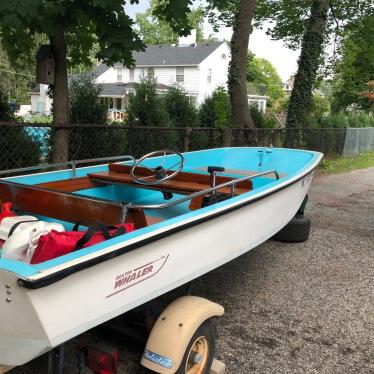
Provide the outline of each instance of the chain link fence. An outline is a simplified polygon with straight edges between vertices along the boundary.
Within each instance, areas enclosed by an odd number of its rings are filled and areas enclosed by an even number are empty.
[[[285,145],[286,136],[292,136],[301,140],[302,148],[322,152],[327,155],[340,155],[348,152],[349,144],[364,144],[364,146],[350,147],[359,151],[359,149],[370,150],[374,149],[374,128],[356,129],[335,128],[288,130],[282,129],[248,129],[228,128],[222,129],[208,128],[129,127],[117,125],[70,125],[69,130],[69,152],[68,159],[73,160],[96,158],[130,154],[137,157],[154,150],[167,148],[182,151],[191,151],[210,148],[236,146],[250,146],[281,147]],[[5,170],[47,163],[51,162],[54,129],[52,125],[38,124],[4,123],[3,121],[0,125],[0,170]],[[361,135],[351,135],[352,130],[364,130]]]
[[[367,128],[347,128],[345,141],[343,151],[343,155],[353,155],[374,150],[374,127],[369,127]]]

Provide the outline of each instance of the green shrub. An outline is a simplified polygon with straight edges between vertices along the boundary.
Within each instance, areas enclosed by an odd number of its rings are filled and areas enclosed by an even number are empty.
[[[71,124],[91,124],[100,125],[100,128],[71,128],[69,136],[69,159],[83,159],[119,155],[125,153],[125,140],[123,137],[119,138],[114,136],[115,132],[111,130],[107,120],[107,108],[99,101],[100,88],[94,84],[90,76],[81,76],[71,82],[69,90],[70,116],[70,120]]]
[[[169,119],[169,123],[171,127],[195,127],[197,124],[197,112],[196,108],[192,105],[189,98],[181,88],[175,85],[171,87],[167,93],[163,97],[165,108],[168,114]]]
[[[212,95],[205,98],[199,108],[199,126],[207,129],[198,133],[194,132],[191,137],[191,141],[194,146],[194,149],[199,149],[217,147],[222,146],[223,142],[223,129],[231,127],[232,120],[231,105],[229,97],[226,91],[223,87],[218,87],[212,94]]]
[[[250,113],[256,128],[264,128],[265,126],[265,117],[262,111],[259,110],[256,105],[250,105]]]
[[[331,114],[320,119],[317,124],[317,127],[330,128],[335,128],[358,127],[374,127],[374,117],[369,115],[365,113],[348,113],[340,112],[336,114]]]
[[[11,111],[11,107],[8,102],[8,98],[7,94],[3,91],[1,87],[0,88],[0,120],[5,121],[9,121],[14,120],[14,114],[12,110]]]
[[[0,170],[30,166],[39,164],[41,160],[41,145],[35,133],[29,128],[10,126],[0,126],[0,148],[2,152],[0,156]],[[15,119],[14,115],[8,103],[8,96],[0,89],[0,121],[14,121]]]
[[[231,127],[231,106],[229,97],[226,91],[223,87],[218,87],[211,96],[206,97],[199,109],[199,123],[200,127],[218,128],[222,128]]]
[[[133,129],[128,134],[128,152],[136,156],[152,151],[167,148],[181,149],[181,144],[176,134],[172,129],[168,130],[163,130],[162,133],[156,131],[150,132],[149,130],[139,129],[137,127],[170,127],[170,122],[168,113],[165,106],[165,102],[161,95],[158,94],[156,88],[156,81],[153,79],[147,79],[136,85],[135,91],[135,95],[130,96],[128,111],[127,125]]]

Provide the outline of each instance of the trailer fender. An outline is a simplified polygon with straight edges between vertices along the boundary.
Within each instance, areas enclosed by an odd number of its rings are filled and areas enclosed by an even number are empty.
[[[184,296],[177,299],[167,306],[165,310],[160,315],[151,331],[141,360],[141,364],[149,369],[159,373],[174,373],[178,370],[188,345],[195,332],[199,326],[211,317],[224,315],[224,308],[220,305],[200,297],[192,296]]]

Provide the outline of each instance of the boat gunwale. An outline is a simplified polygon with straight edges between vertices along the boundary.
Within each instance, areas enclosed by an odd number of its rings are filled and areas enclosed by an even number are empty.
[[[32,275],[28,277],[23,277],[17,274],[18,278],[17,282],[21,286],[30,289],[35,289],[47,286],[59,281],[72,274],[127,253],[166,237],[195,226],[201,223],[206,222],[259,201],[280,191],[298,182],[302,179],[314,172],[324,154],[318,152],[308,151],[314,154],[313,163],[307,168],[299,170],[301,172],[288,179],[284,180],[267,190],[261,191],[244,199],[243,198],[230,204],[228,200],[221,203],[216,209],[201,213],[201,214],[176,223],[169,226],[158,229],[135,238],[136,240],[124,246],[118,243],[103,249],[91,253],[44,270],[40,270],[37,274]],[[76,260],[81,260],[74,264],[70,264]],[[104,249],[106,252],[102,253]]]

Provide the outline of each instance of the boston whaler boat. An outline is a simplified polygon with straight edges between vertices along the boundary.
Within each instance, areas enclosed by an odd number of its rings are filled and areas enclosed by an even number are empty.
[[[112,163],[78,168],[76,162],[71,162],[68,169],[0,179],[0,202],[13,204],[13,216],[8,221],[27,215],[43,223],[43,233],[53,230],[70,232],[77,223],[84,229],[98,222],[110,226],[128,223],[133,229],[58,257],[36,263],[32,261],[30,229],[26,236],[26,246],[20,248],[18,241],[7,247],[7,251],[22,251],[22,256],[3,255],[0,261],[0,286],[2,290],[0,336],[0,364],[14,366],[23,364],[97,325],[101,324],[198,277],[228,262],[264,242],[284,227],[294,216],[305,199],[315,169],[322,157],[321,153],[309,151],[272,148],[222,148],[183,153],[167,150],[153,152],[137,160],[130,156],[111,158]],[[176,372],[181,362],[181,357],[174,359],[160,349],[157,353],[150,342],[146,348],[142,363],[158,372]],[[206,318],[224,313],[217,308],[217,312],[207,312]],[[193,332],[186,335],[189,342]],[[0,225],[5,225],[5,217]]]

